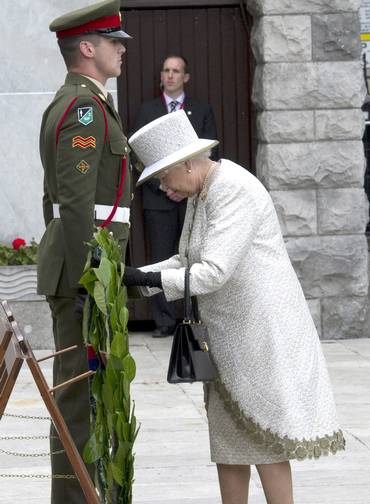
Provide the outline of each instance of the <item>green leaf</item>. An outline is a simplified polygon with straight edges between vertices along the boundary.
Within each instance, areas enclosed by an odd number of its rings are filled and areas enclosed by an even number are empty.
[[[97,280],[95,274],[94,274],[89,277],[87,277],[87,276],[90,272],[91,271],[93,274],[93,269],[90,270],[88,272],[87,271],[83,277],[82,276],[79,283],[84,286],[84,287],[90,295],[91,296],[93,296],[95,283]],[[86,282],[84,278],[84,277],[86,275]]]
[[[79,281],[79,284],[84,285],[88,284],[92,282],[95,282],[97,277],[93,268],[90,268],[83,274]]]
[[[97,232],[95,234],[94,232],[94,237],[97,243],[103,250],[109,248],[109,243],[110,239],[108,230],[104,228],[99,228]]]
[[[121,383],[123,395],[125,397],[129,400],[130,394],[130,382],[126,376],[124,372],[122,372],[121,375]]]
[[[111,263],[106,257],[102,257],[98,268],[94,268],[94,271],[98,280],[102,283],[105,288],[107,288],[111,280],[111,268],[112,264]]]
[[[114,430],[114,414],[112,414],[108,412],[106,416],[106,423],[108,431],[110,436],[113,436]]]
[[[123,436],[125,441],[129,442],[131,440],[130,435],[130,424],[126,422],[123,426]]]
[[[139,429],[137,429],[137,423],[136,418],[134,413],[135,411],[135,404],[134,402],[131,414],[130,429],[130,438],[132,441],[135,440],[136,437]]]
[[[116,330],[117,326],[118,317],[116,308],[116,304],[113,302],[111,307],[110,314],[110,321],[113,332]]]
[[[105,298],[105,291],[102,283],[98,282],[96,282],[94,287],[94,291],[93,296],[96,304],[100,311],[105,315],[107,315],[107,310]]]
[[[121,398],[121,403],[122,401],[121,407],[125,413],[126,417],[129,418],[130,414],[130,403],[129,399],[123,396],[122,397],[123,391],[123,387],[124,386],[120,387],[122,389]]]
[[[93,463],[99,459],[104,453],[104,448],[102,444],[98,443],[96,437],[95,433],[93,433],[83,449],[83,458],[86,463]]]
[[[121,333],[117,332],[114,335],[113,340],[111,346],[111,354],[113,354],[119,358],[122,358],[125,354],[126,346],[123,335]]]
[[[124,306],[122,306],[120,310],[119,315],[120,322],[123,328],[125,329],[127,325],[129,317],[129,313],[127,308]]]
[[[128,354],[123,360],[123,367],[127,378],[130,382],[135,378],[136,374],[136,365],[134,360],[130,354]]]
[[[112,354],[109,355],[108,363],[105,370],[105,382],[111,387],[112,391],[116,389],[119,384],[119,375],[120,371],[117,371],[114,367],[112,361]]]
[[[109,363],[112,368],[117,372],[121,372],[124,368],[123,367],[123,363],[121,359],[115,355],[111,353],[109,359]],[[118,381],[118,378],[117,379]]]
[[[109,291],[109,301],[112,305],[113,304],[116,297],[118,291],[117,284],[117,276],[116,265],[111,258],[110,263],[110,281],[108,289]]]
[[[101,371],[98,370],[95,374],[92,381],[91,391],[93,396],[95,400],[99,400],[101,396],[102,392],[103,379]]]
[[[116,453],[114,459],[115,464],[119,465],[123,468],[124,468],[127,456],[130,452],[132,448],[132,444],[131,443],[126,441],[121,441],[123,442],[119,442],[119,445]]]
[[[121,486],[124,484],[124,472],[120,465],[116,464],[113,461],[111,465],[112,473],[113,477],[116,482]]]
[[[104,405],[109,412],[113,412],[114,411],[113,404],[113,395],[114,393],[112,389],[109,384],[110,383],[105,382],[102,387],[102,398]]]
[[[123,288],[122,287],[119,291],[116,299],[117,313],[120,313],[121,307],[126,305],[126,298],[125,293]]]

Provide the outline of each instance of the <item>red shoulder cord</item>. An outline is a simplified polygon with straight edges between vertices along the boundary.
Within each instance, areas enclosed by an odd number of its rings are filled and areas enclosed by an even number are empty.
[[[72,99],[62,116],[57,125],[56,132],[56,146],[58,146],[59,140],[60,131],[63,124],[69,112],[74,104],[78,98],[77,95],[76,97]]]
[[[126,174],[127,162],[126,156],[121,161],[121,176],[115,202],[112,210],[106,220],[102,223],[100,227],[104,228],[108,226],[112,220],[117,210],[121,196],[122,196],[124,182]],[[98,98],[94,96],[93,98],[97,103],[103,112],[105,123],[106,128],[106,132],[104,142],[108,135],[108,125],[106,113],[103,106]]]
[[[120,199],[122,195],[123,188],[126,172],[127,164],[127,160],[125,156],[123,159],[122,157],[121,170],[121,177],[116,197],[116,200],[113,207],[111,212],[107,219],[103,222],[103,224],[99,227],[104,228],[109,225],[109,224],[112,220],[115,214],[119,204]]]
[[[121,196],[122,196],[124,182],[126,174],[127,162],[126,157],[123,157],[121,165],[121,176],[115,202],[111,212],[108,217],[101,226],[103,228],[109,225],[113,218],[117,210]],[[60,133],[61,128],[69,112],[78,98],[79,97],[74,97],[66,109],[57,125],[56,132],[56,146],[58,146]],[[106,113],[104,108],[100,101],[96,96],[91,97],[94,99],[100,108],[103,114],[105,125],[104,144],[108,136],[108,123]]]

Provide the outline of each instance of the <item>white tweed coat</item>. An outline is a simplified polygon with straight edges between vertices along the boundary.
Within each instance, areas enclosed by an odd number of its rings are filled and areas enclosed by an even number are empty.
[[[319,339],[300,285],[286,251],[275,210],[269,194],[257,178],[241,167],[228,160],[222,160],[220,167],[213,172],[204,198],[190,198],[179,248],[179,254],[163,262],[144,267],[144,271],[162,271],[162,285],[167,300],[172,301],[184,297],[184,267],[190,265],[191,293],[197,296],[202,319],[208,328],[210,350],[218,371],[216,386],[227,408],[241,426],[255,441],[272,448],[275,453],[298,459],[315,457],[344,448],[344,440],[338,425],[331,387]],[[154,294],[156,289],[148,289],[146,294]]]

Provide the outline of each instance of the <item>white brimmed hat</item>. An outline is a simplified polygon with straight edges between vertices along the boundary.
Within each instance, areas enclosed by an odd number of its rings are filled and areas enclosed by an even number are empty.
[[[132,135],[129,140],[129,144],[135,153],[144,166],[144,169],[137,183],[139,185],[151,178],[157,175],[162,171],[174,166],[210,149],[219,143],[217,140],[199,139],[184,110],[180,110],[175,112],[167,114],[149,123]]]

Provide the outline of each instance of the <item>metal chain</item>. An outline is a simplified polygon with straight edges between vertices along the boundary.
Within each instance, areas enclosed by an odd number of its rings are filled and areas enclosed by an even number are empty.
[[[65,453],[65,450],[60,450],[51,452],[37,453],[26,453],[9,451],[1,449],[0,448],[0,453],[11,456],[24,457],[22,458],[33,457],[35,458],[40,457],[49,457],[52,455],[56,455],[60,454]]]
[[[1,416],[3,417],[18,418],[22,419],[39,420],[50,420],[50,417],[48,416],[34,416],[24,415],[18,414],[20,415],[8,413],[5,413]]]
[[[37,479],[65,479],[67,480],[76,479],[76,475],[62,475],[56,474],[52,475],[36,474],[0,474],[0,479],[20,478]],[[8,455],[23,457],[43,457],[65,453],[64,449],[53,452],[43,453],[36,453],[30,454],[18,452],[13,452],[1,449],[0,448],[0,453]],[[13,440],[42,440],[49,439],[49,436],[0,436],[0,441]],[[50,421],[50,416],[40,416],[18,415],[9,413],[5,413],[1,416],[4,417],[17,418],[35,420],[46,420]],[[51,438],[57,439],[56,435]]]
[[[66,479],[68,480],[72,479],[76,479],[76,475],[62,475],[54,474],[56,475],[35,474],[0,474],[0,479],[9,478],[25,478],[46,479]]]
[[[60,454],[65,453],[65,450],[63,449],[51,452],[39,453],[32,453],[16,452],[0,449],[0,453],[2,453],[6,455],[22,457],[48,457],[52,455],[56,455]],[[4,436],[0,437],[0,441],[7,440],[42,440],[49,439],[49,436]]]
[[[0,441],[7,440],[34,440],[49,439],[49,436],[45,435],[41,435],[43,436],[0,436]]]

